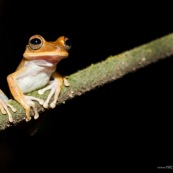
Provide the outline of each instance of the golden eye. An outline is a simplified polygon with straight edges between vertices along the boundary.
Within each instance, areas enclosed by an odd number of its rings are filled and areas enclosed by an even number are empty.
[[[41,48],[43,44],[43,42],[42,37],[41,37],[37,35],[33,36],[29,39],[29,40],[28,44],[30,48],[30,49],[37,50]]]
[[[65,37],[64,40],[64,45],[67,51],[70,50],[71,46],[71,42],[69,38]]]

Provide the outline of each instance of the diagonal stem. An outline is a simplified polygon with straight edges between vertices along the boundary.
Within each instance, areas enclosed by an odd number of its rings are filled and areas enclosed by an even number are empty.
[[[173,54],[173,33],[167,35],[135,48],[117,55],[108,57],[104,61],[94,64],[93,64],[86,68],[68,76],[68,80],[71,86],[67,87],[63,87],[60,95],[58,104],[63,103],[67,100],[71,99],[84,93],[94,89],[94,88],[102,86],[107,83],[115,80],[131,72],[133,72],[140,68],[144,67],[159,60],[169,57]],[[17,112],[12,114],[16,124],[22,121],[25,114],[24,110],[15,100],[9,101],[13,106],[17,108]],[[0,130],[4,130],[7,126],[8,127],[14,124],[9,124],[8,120],[8,116],[0,115]],[[28,94],[45,100],[49,93],[47,92],[41,96],[35,91]],[[44,109],[41,105],[37,105],[39,112],[44,111]]]

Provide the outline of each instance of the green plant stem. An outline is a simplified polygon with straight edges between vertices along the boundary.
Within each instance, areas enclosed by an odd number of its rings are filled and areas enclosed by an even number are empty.
[[[67,87],[63,87],[60,94],[58,104],[63,103],[68,100],[81,95],[84,93],[94,89],[94,88],[102,86],[107,83],[115,80],[127,74],[128,73],[133,72],[140,68],[144,67],[147,65],[162,59],[169,57],[173,54],[173,33],[167,35],[135,48],[117,55],[108,57],[104,61],[94,64],[93,64],[86,68],[78,71],[75,73],[68,76],[68,80],[71,86]],[[22,106],[18,104],[15,100],[11,100],[10,102],[13,106],[17,108],[17,112],[13,113],[14,123],[9,123],[8,116],[0,114],[0,130],[4,130],[5,128],[13,125],[23,121],[25,116],[25,112]],[[48,93],[47,91],[43,96],[38,95],[37,91],[28,94],[30,95],[44,99],[47,97]],[[46,111],[41,105],[37,104],[38,109],[41,117],[41,111]]]

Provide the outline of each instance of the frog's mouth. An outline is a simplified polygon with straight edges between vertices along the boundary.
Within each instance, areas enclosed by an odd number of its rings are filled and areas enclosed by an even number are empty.
[[[44,60],[54,64],[59,62],[61,60],[68,57],[68,56],[67,52],[65,55],[65,53],[61,55],[51,54],[43,55],[45,54],[39,54],[41,55],[37,54],[27,53],[28,54],[23,53],[25,54],[23,55],[26,60]]]
[[[68,56],[35,56],[37,57],[32,57],[32,60],[44,60],[51,63],[55,64],[59,62],[61,60],[67,57]]]

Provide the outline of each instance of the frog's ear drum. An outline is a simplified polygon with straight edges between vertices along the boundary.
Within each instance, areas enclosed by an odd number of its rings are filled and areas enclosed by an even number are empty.
[[[29,40],[28,44],[30,49],[33,50],[37,50],[41,48],[43,44],[43,38],[39,35],[35,35],[33,36],[29,39]]]

